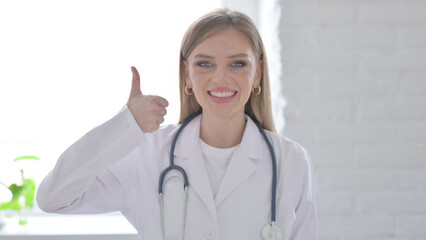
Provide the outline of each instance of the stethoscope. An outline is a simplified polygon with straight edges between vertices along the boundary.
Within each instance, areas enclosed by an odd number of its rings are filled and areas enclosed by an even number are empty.
[[[197,116],[202,112],[199,112],[186,119],[183,123],[179,128],[174,136],[171,146],[170,153],[170,163],[168,167],[161,173],[159,180],[159,188],[161,219],[161,228],[164,240],[165,239],[164,212],[163,189],[164,186],[170,178],[164,182],[166,176],[168,172],[172,170],[176,170],[180,172],[183,178],[183,183],[185,195],[184,211],[183,230],[183,235],[182,239],[184,239],[185,234],[186,214],[188,198],[188,189],[189,183],[187,175],[184,169],[179,166],[174,164],[174,151],[176,144],[178,138],[183,129]],[[274,151],[271,143],[265,132],[262,127],[255,119],[251,117],[251,118],[256,125],[259,131],[265,140],[269,149],[272,161],[273,174],[272,175],[272,183],[271,206],[271,221],[264,226],[261,231],[262,239],[265,240],[273,240],[282,239],[283,234],[281,229],[276,223],[276,201],[277,179],[277,172],[276,159]]]

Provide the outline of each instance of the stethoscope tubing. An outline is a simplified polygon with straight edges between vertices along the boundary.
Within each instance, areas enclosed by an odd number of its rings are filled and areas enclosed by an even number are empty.
[[[185,120],[183,124],[179,128],[176,133],[173,139],[170,151],[170,161],[169,165],[161,174],[159,180],[159,193],[161,197],[163,193],[163,188],[164,180],[168,172],[175,170],[179,171],[182,175],[184,180],[184,189],[186,192],[189,186],[189,181],[186,173],[184,169],[179,166],[174,164],[174,152],[177,141],[180,134],[185,127],[197,116],[202,112],[197,112]],[[271,223],[276,222],[276,201],[277,179],[277,169],[276,158],[274,150],[272,144],[266,134],[265,131],[257,120],[250,116],[252,120],[256,125],[259,131],[263,137],[267,145],[270,152],[272,164],[272,182],[271,205]]]
[[[277,169],[276,158],[274,150],[272,145],[264,130],[260,124],[257,120],[250,116],[250,117],[256,125],[259,131],[265,140],[269,149],[271,157],[273,171],[272,182],[271,204],[271,222],[275,222],[276,220],[276,200],[277,180]]]
[[[202,112],[197,112],[185,120],[184,122],[179,128],[174,136],[171,147],[170,151],[170,155],[169,159],[170,159],[169,165],[161,174],[159,180],[159,194],[163,194],[163,186],[165,177],[170,170],[175,170],[180,171],[182,175],[184,180],[184,189],[189,187],[189,183],[187,175],[184,169],[181,167],[174,164],[174,152],[177,140],[180,135],[181,131],[197,116]]]

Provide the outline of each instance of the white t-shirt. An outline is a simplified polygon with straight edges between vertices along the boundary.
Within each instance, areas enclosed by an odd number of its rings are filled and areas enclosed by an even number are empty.
[[[211,186],[214,198],[215,197],[225,174],[234,151],[239,145],[235,146],[231,148],[225,148],[225,149],[213,147],[207,144],[200,139],[201,145],[201,150],[203,154],[204,160]]]

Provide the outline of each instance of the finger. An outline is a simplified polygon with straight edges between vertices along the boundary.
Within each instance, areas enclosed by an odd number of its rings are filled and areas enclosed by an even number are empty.
[[[140,76],[136,68],[137,67],[132,66],[131,68],[132,74],[132,83],[130,95],[130,98],[140,95],[142,95],[141,89],[140,86]]]
[[[170,104],[168,102],[165,98],[157,96],[154,101],[160,105],[161,106],[165,108]]]
[[[158,124],[160,124],[164,122],[164,118],[161,116],[160,116],[157,121]]]
[[[167,114],[167,110],[163,107],[159,107],[158,112],[161,116],[165,116]]]

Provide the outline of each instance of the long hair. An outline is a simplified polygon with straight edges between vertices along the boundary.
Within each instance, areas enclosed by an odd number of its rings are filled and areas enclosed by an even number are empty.
[[[249,38],[257,58],[257,64],[261,64],[262,75],[260,83],[261,91],[260,95],[255,95],[251,94],[248,101],[245,106],[245,113],[254,118],[261,124],[264,129],[271,131],[276,132],[272,114],[270,90],[270,84],[267,60],[262,40],[258,31],[255,25],[252,21],[246,14],[226,8],[220,8],[208,13],[197,20],[189,27],[184,36],[181,44],[179,70],[179,81],[180,101],[181,107],[179,123],[183,123],[188,117],[201,110],[201,108],[194,95],[187,95],[185,92],[185,66],[184,62],[189,56],[193,50],[199,43],[212,34],[218,31],[229,29],[236,30],[244,34]]]

